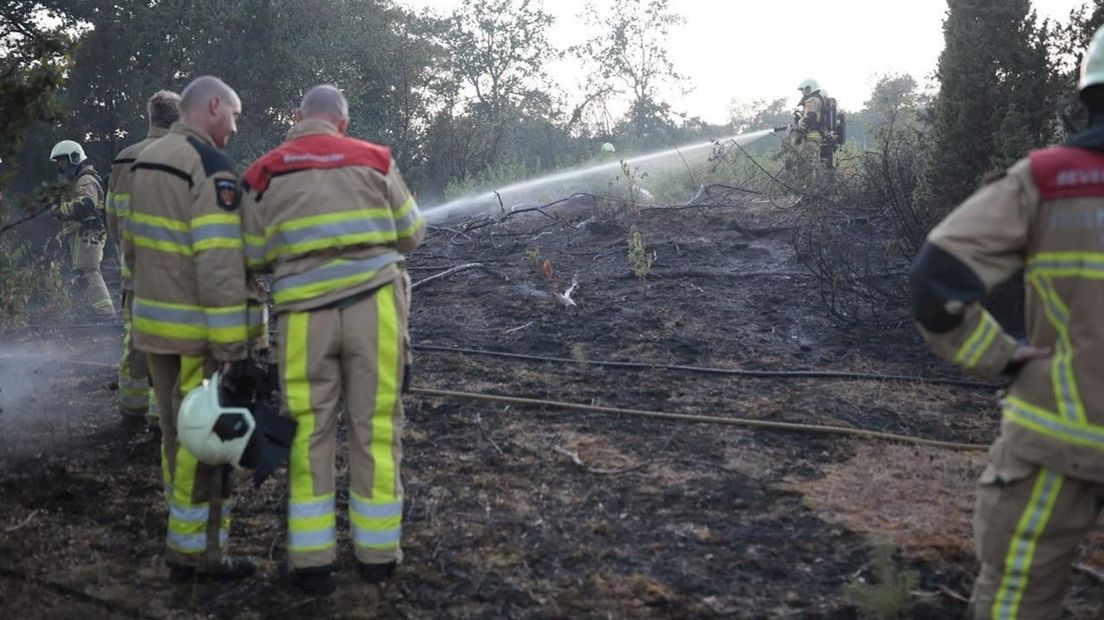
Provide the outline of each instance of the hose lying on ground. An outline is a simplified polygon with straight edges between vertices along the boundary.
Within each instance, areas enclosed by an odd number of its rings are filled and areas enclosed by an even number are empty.
[[[412,388],[410,392],[420,395],[447,398],[459,398],[511,404],[548,407],[580,411],[686,422],[707,423],[747,427],[756,429],[851,436],[964,451],[983,451],[988,449],[987,445],[937,440],[867,429],[800,423],[673,413],[570,403],[565,402],[468,392],[422,388]]]
[[[549,407],[579,411],[659,419],[681,422],[708,423],[768,430],[841,435],[957,450],[981,451],[988,449],[987,445],[937,440],[867,429],[791,422],[781,422],[743,418],[671,413],[581,404],[519,397],[414,387],[412,393],[427,396],[447,398],[458,398],[523,405]],[[90,366],[114,370],[117,366],[113,364],[75,360],[46,360],[29,356],[0,356],[0,360],[29,362],[44,361],[66,365]]]
[[[865,373],[845,371],[800,370],[758,370],[704,367],[682,365],[668,365],[636,362],[559,358],[494,351],[433,345],[416,344],[411,347],[417,351],[441,352],[488,356],[539,362],[576,365],[585,365],[605,367],[681,371],[708,374],[730,375],[752,378],[791,378],[888,381],[942,385],[994,390],[1002,388],[1002,385],[982,383],[957,379],[929,378],[905,375]]]

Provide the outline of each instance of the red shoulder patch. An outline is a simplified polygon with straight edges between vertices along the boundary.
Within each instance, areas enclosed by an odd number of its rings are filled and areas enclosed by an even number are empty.
[[[1104,196],[1104,154],[1084,149],[1064,146],[1056,146],[1030,152],[1029,156],[1032,174],[1042,200],[1052,200],[1085,197],[1097,197]]]
[[[250,189],[257,192],[264,192],[274,176],[302,170],[319,169],[330,169],[355,166],[368,166],[386,175],[389,171],[392,155],[387,147],[356,139],[328,134],[313,134],[285,142],[255,161],[244,174],[243,179]]]

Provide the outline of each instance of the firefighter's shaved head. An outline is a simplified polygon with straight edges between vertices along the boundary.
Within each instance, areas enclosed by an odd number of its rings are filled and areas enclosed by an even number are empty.
[[[319,85],[309,90],[304,97],[299,108],[296,112],[296,120],[319,119],[335,125],[342,134],[346,132],[349,117],[347,101],[342,93],[335,87],[331,85]]]
[[[190,83],[181,93],[181,120],[207,132],[218,147],[223,148],[230,136],[236,132],[236,121],[241,112],[241,102],[236,92],[220,79],[212,76],[201,76]]]

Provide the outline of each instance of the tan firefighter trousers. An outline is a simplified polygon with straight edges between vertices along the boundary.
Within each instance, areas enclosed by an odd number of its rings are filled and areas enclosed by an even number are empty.
[[[125,291],[122,305],[123,329],[122,351],[118,369],[118,404],[121,414],[130,417],[148,416],[153,422],[158,418],[155,396],[151,387],[146,353],[138,351],[133,347],[131,306],[133,302],[133,291]]]
[[[214,368],[213,362],[202,357],[158,354],[148,354],[149,368],[158,402],[162,404],[160,419],[162,435],[162,471],[169,514],[168,522],[166,559],[179,565],[197,567],[217,565],[227,544],[230,524],[230,483],[228,466],[210,466],[201,463],[178,442],[176,420],[183,397],[200,383]]]
[[[408,281],[404,277],[352,302],[305,312],[283,312],[278,318],[278,347],[284,413],[298,421],[289,462],[288,549],[292,568],[328,566],[336,561],[335,452],[339,400],[344,397],[349,435],[349,522],[356,560],[367,565],[401,561],[402,555],[400,544],[403,497],[400,475],[403,410],[400,395],[409,350],[406,340],[409,299]]]
[[[1079,544],[1094,524],[1100,512],[1104,495],[1104,484],[1070,477],[1016,457],[999,438],[990,450],[991,462],[980,479],[974,522],[975,540],[981,568],[973,593],[974,618],[980,619],[1050,619],[1062,616],[1062,604]]]

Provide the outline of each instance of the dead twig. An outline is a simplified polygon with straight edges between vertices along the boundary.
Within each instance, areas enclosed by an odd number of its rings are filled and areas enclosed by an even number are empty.
[[[556,298],[566,307],[576,307],[577,303],[572,299],[571,295],[578,286],[577,277],[573,274],[570,286],[561,294],[556,292]]]
[[[967,604],[969,604],[970,600],[969,597],[963,595],[956,592],[947,586],[942,585],[938,588],[941,593],[957,601]]]
[[[537,321],[533,320],[523,325],[506,330],[502,333],[507,334],[511,334],[520,331],[533,325]]]
[[[1089,565],[1083,562],[1078,562],[1073,565],[1073,569],[1078,572],[1085,574],[1100,583],[1104,583],[1104,570]]]
[[[480,412],[477,412],[475,418],[475,422],[482,438],[488,442],[500,455],[505,456],[504,452],[490,436],[487,432],[482,424]]]
[[[13,526],[9,527],[5,529],[5,533],[10,533],[18,530],[22,528],[28,524],[36,517],[40,510],[36,509],[29,514],[26,518],[17,524]]]
[[[411,290],[434,280],[448,276],[459,272],[476,268],[484,268],[483,263],[470,263],[463,265],[457,266],[446,270],[440,273],[430,276],[411,285]]]

